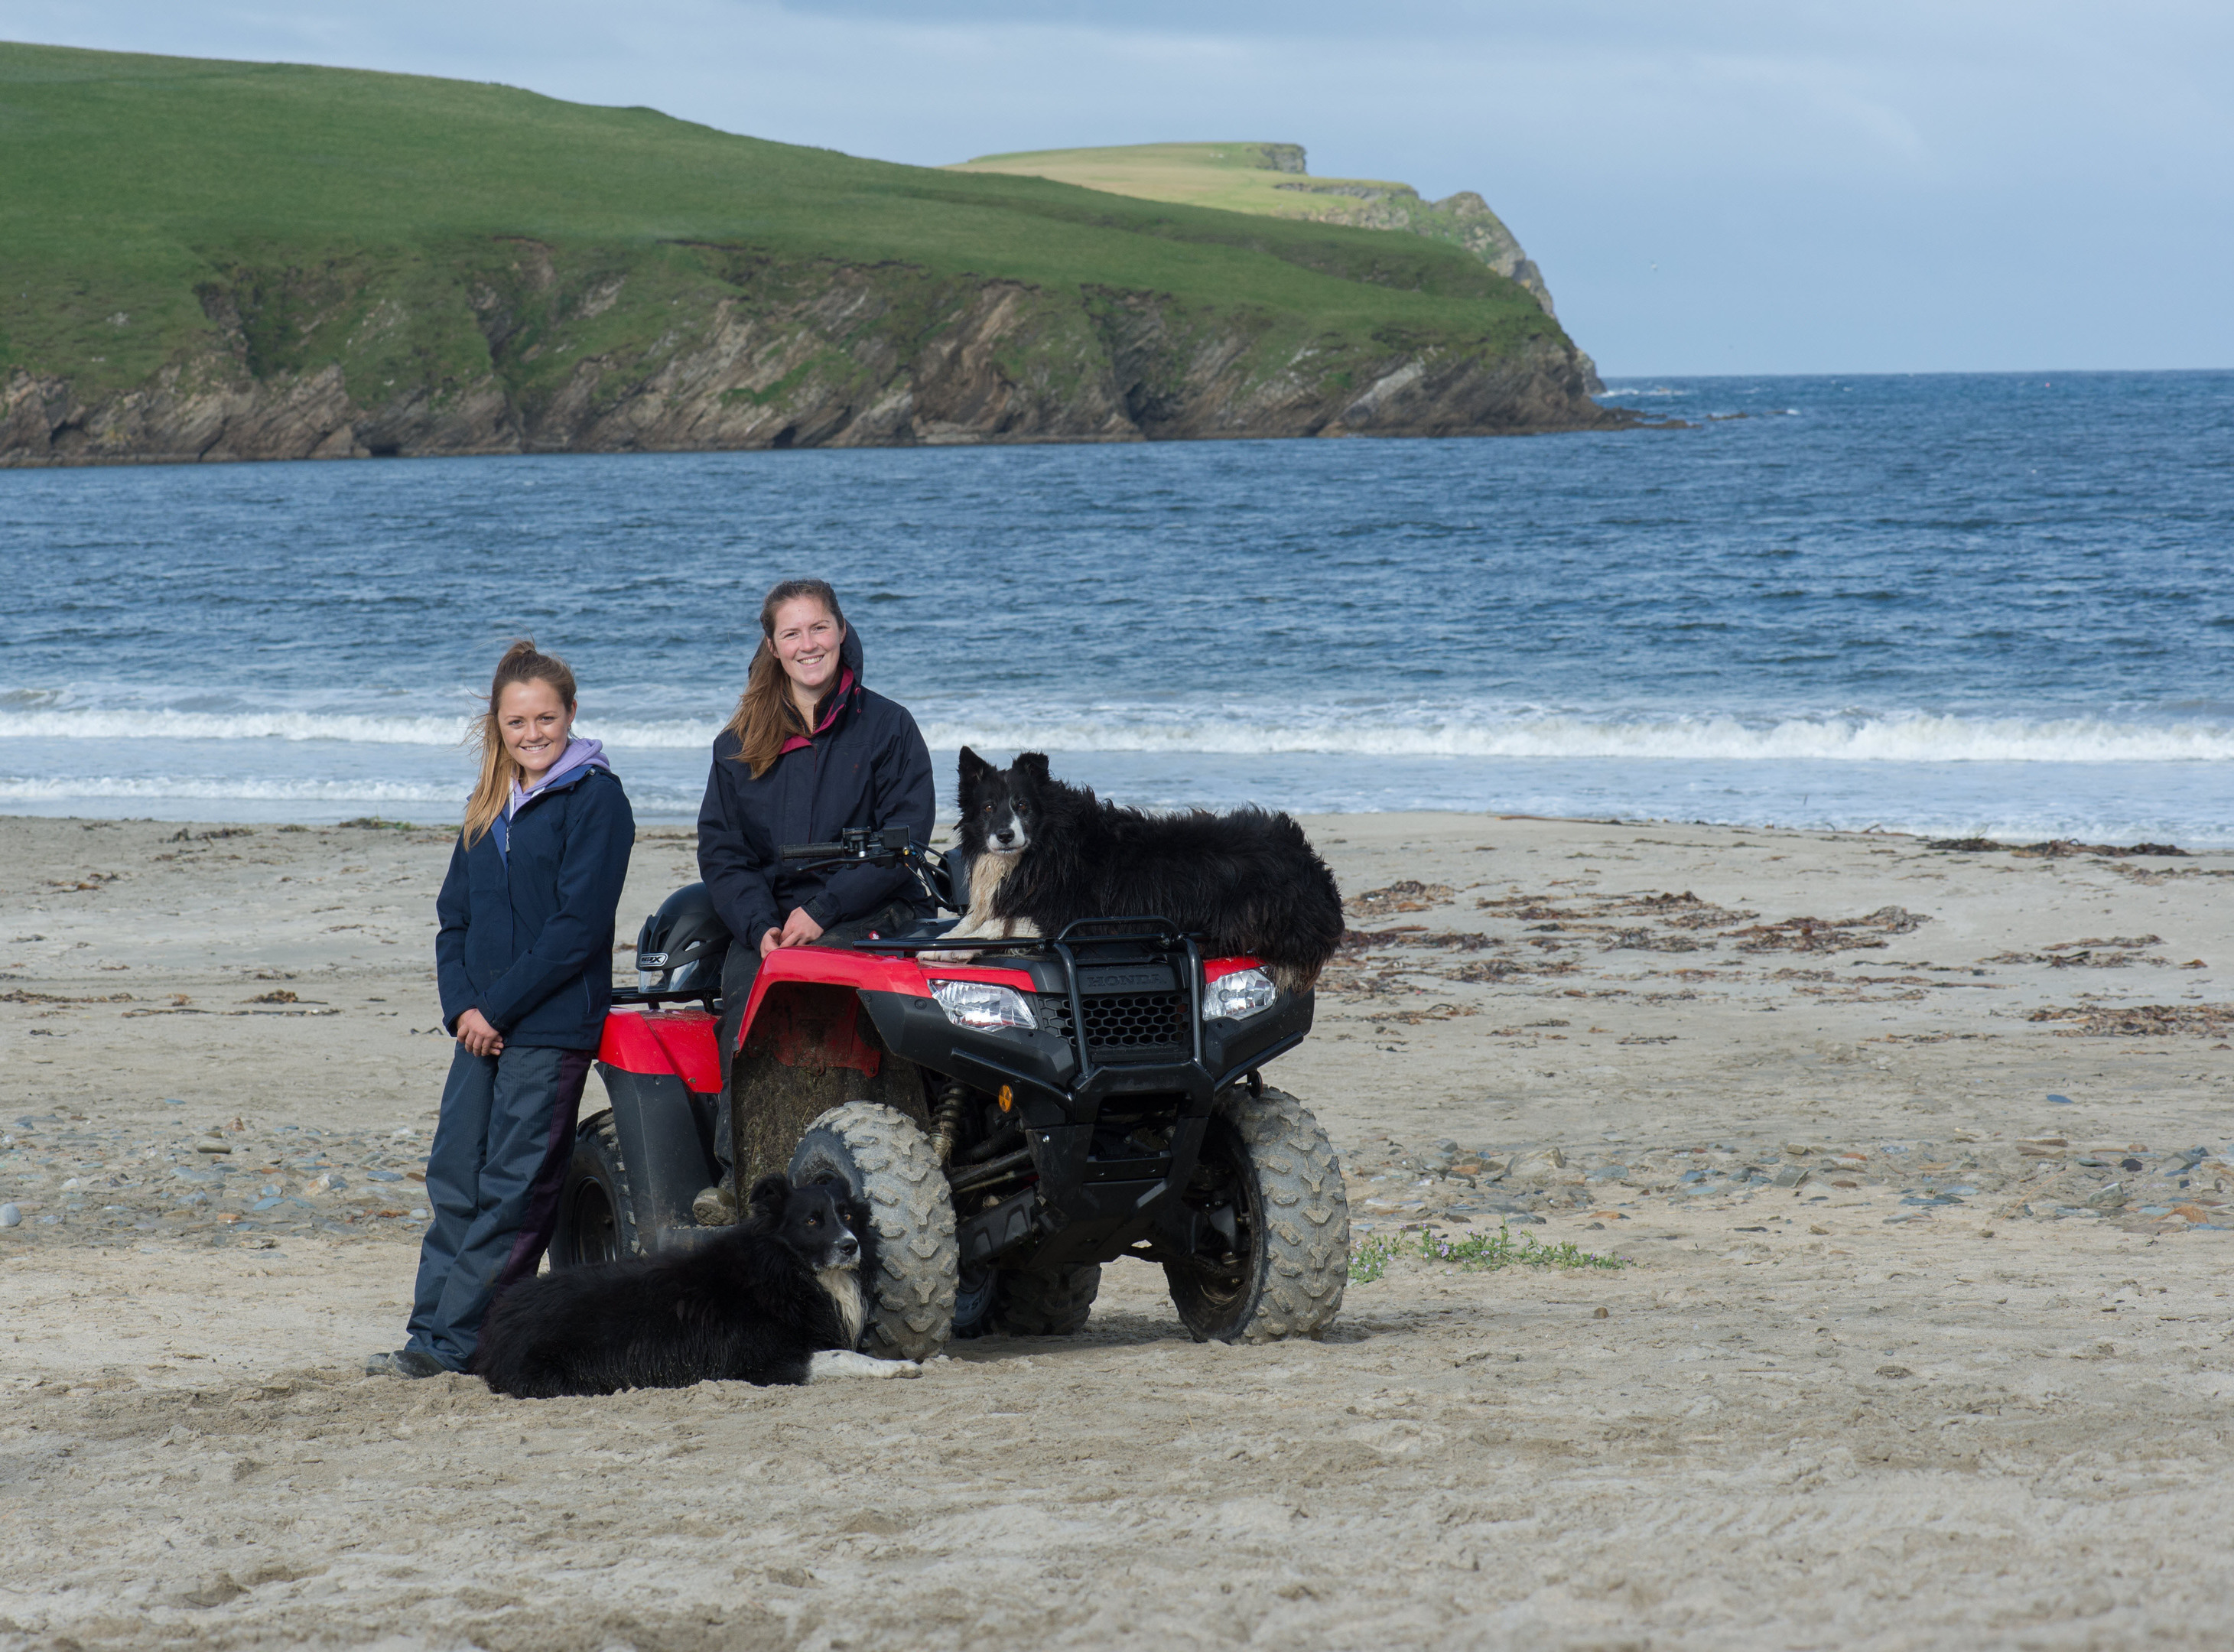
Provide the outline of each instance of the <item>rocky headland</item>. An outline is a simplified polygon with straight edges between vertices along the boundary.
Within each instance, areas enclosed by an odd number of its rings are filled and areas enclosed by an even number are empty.
[[[15,368],[0,393],[0,465],[1271,437],[1514,434],[1620,425],[1623,417],[1590,402],[1584,363],[1564,336],[1538,336],[1499,351],[1390,339],[1297,338],[1276,318],[1191,305],[1166,294],[1092,288],[1069,294],[1013,280],[941,278],[893,265],[763,265],[734,284],[713,276],[689,304],[662,297],[658,328],[615,338],[599,322],[627,295],[630,278],[544,244],[513,242],[503,257],[441,295],[389,296],[323,272],[254,271],[202,286],[202,336],[137,383],[90,386],[72,371]],[[348,359],[381,330],[451,333],[482,357],[468,372],[368,380]],[[287,359],[269,360],[258,342],[282,325],[301,336]],[[304,346],[330,330],[346,332],[329,355]],[[683,255],[717,262],[728,249],[687,249]]]
[[[1602,428],[1628,421],[1590,400],[1591,371],[1525,267],[1498,252],[1325,219],[1414,210],[1383,199],[1265,218],[1209,205],[1168,205],[1036,178],[902,167],[712,131],[643,109],[595,109],[490,86],[285,65],[233,64],[0,44],[0,120],[9,129],[10,234],[0,241],[0,465],[1368,434],[1459,435]]]

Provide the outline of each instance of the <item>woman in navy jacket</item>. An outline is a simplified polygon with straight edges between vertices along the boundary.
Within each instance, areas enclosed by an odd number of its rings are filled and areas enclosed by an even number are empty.
[[[760,615],[763,635],[735,714],[713,745],[711,770],[698,823],[699,866],[715,910],[732,936],[722,976],[723,1012],[718,1032],[723,1081],[715,1141],[726,1181],[731,1170],[730,1065],[747,1002],[761,960],[781,948],[841,943],[905,927],[929,911],[905,869],[861,865],[822,872],[798,871],[779,859],[784,845],[834,841],[842,827],[906,826],[918,843],[928,843],[936,817],[930,754],[912,717],[902,706],[862,686],[862,649],[830,585],[817,578],[782,581],[768,593]],[[702,1221],[721,1223],[735,1217],[734,1196],[724,1187],[706,1189],[693,1206]]]
[[[426,1173],[433,1221],[424,1237],[407,1347],[369,1360],[367,1371],[421,1376],[467,1368],[488,1306],[506,1286],[535,1271],[557,1223],[559,1192],[572,1158],[577,1109],[609,1008],[614,920],[634,839],[632,811],[598,742],[572,737],[576,683],[565,663],[520,641],[499,663],[481,733],[481,774],[438,898],[437,976],[445,1026],[457,1040]]]

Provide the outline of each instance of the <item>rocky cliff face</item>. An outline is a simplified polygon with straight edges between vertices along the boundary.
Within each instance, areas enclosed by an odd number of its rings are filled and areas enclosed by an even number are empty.
[[[1627,421],[1588,400],[1585,362],[1559,335],[1473,339],[1313,336],[1284,319],[1191,308],[1155,294],[1091,289],[1064,294],[1010,281],[941,278],[896,265],[774,264],[742,249],[689,247],[630,258],[513,240],[441,278],[369,264],[306,270],[234,270],[200,290],[207,326],[198,342],[140,384],[93,388],[55,374],[16,369],[0,389],[0,465],[77,463],[1357,434],[1446,435],[1605,428]]]
[[[1556,315],[1553,302],[1538,266],[1527,258],[1519,243],[1478,193],[1464,190],[1440,201],[1427,202],[1409,186],[1312,180],[1277,184],[1281,191],[1337,198],[1306,215],[1319,221],[1344,223],[1367,228],[1406,231],[1454,242],[1501,275],[1517,282],[1532,295],[1547,314]]]
[[[1497,272],[1528,291],[1547,315],[1556,316],[1554,302],[1538,264],[1527,256],[1517,238],[1478,192],[1461,191],[1432,203],[1407,186],[1300,178],[1273,186],[1282,191],[1329,198],[1323,205],[1303,214],[1314,219],[1376,229],[1403,231],[1457,244]],[[1301,175],[1306,173],[1306,154],[1299,145],[1264,145],[1262,165],[1268,170]],[[1586,386],[1593,394],[1604,391],[1593,362],[1582,355]]]

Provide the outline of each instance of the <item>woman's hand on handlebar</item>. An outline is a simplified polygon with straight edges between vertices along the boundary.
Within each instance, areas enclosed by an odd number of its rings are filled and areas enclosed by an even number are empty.
[[[456,1039],[472,1054],[480,1058],[498,1055],[505,1046],[502,1036],[477,1009],[469,1008],[459,1016],[456,1025]]]

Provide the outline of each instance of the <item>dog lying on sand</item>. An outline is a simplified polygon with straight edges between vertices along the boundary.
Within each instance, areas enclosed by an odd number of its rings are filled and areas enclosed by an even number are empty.
[[[1092,791],[1052,780],[1046,755],[1024,752],[1006,769],[997,769],[965,746],[960,753],[958,847],[970,858],[969,911],[946,940],[1053,936],[1079,918],[1153,916],[1205,937],[1210,956],[1254,955],[1283,990],[1310,988],[1345,932],[1340,895],[1334,876],[1288,814],[1252,809],[1153,814],[1101,801]],[[960,962],[971,953],[924,953],[927,959]]]
[[[746,1217],[702,1248],[678,1256],[629,1260],[558,1270],[519,1283],[495,1302],[469,1368],[494,1390],[523,1398],[605,1394],[630,1388],[684,1387],[709,1379],[741,1380],[761,1385],[800,1384],[837,1376],[913,1377],[920,1371],[912,1361],[878,1360],[852,1351],[863,1330],[867,1303],[859,1278],[863,1250],[839,1192],[827,1186],[793,1188],[782,1176],[768,1176],[753,1185]]]

